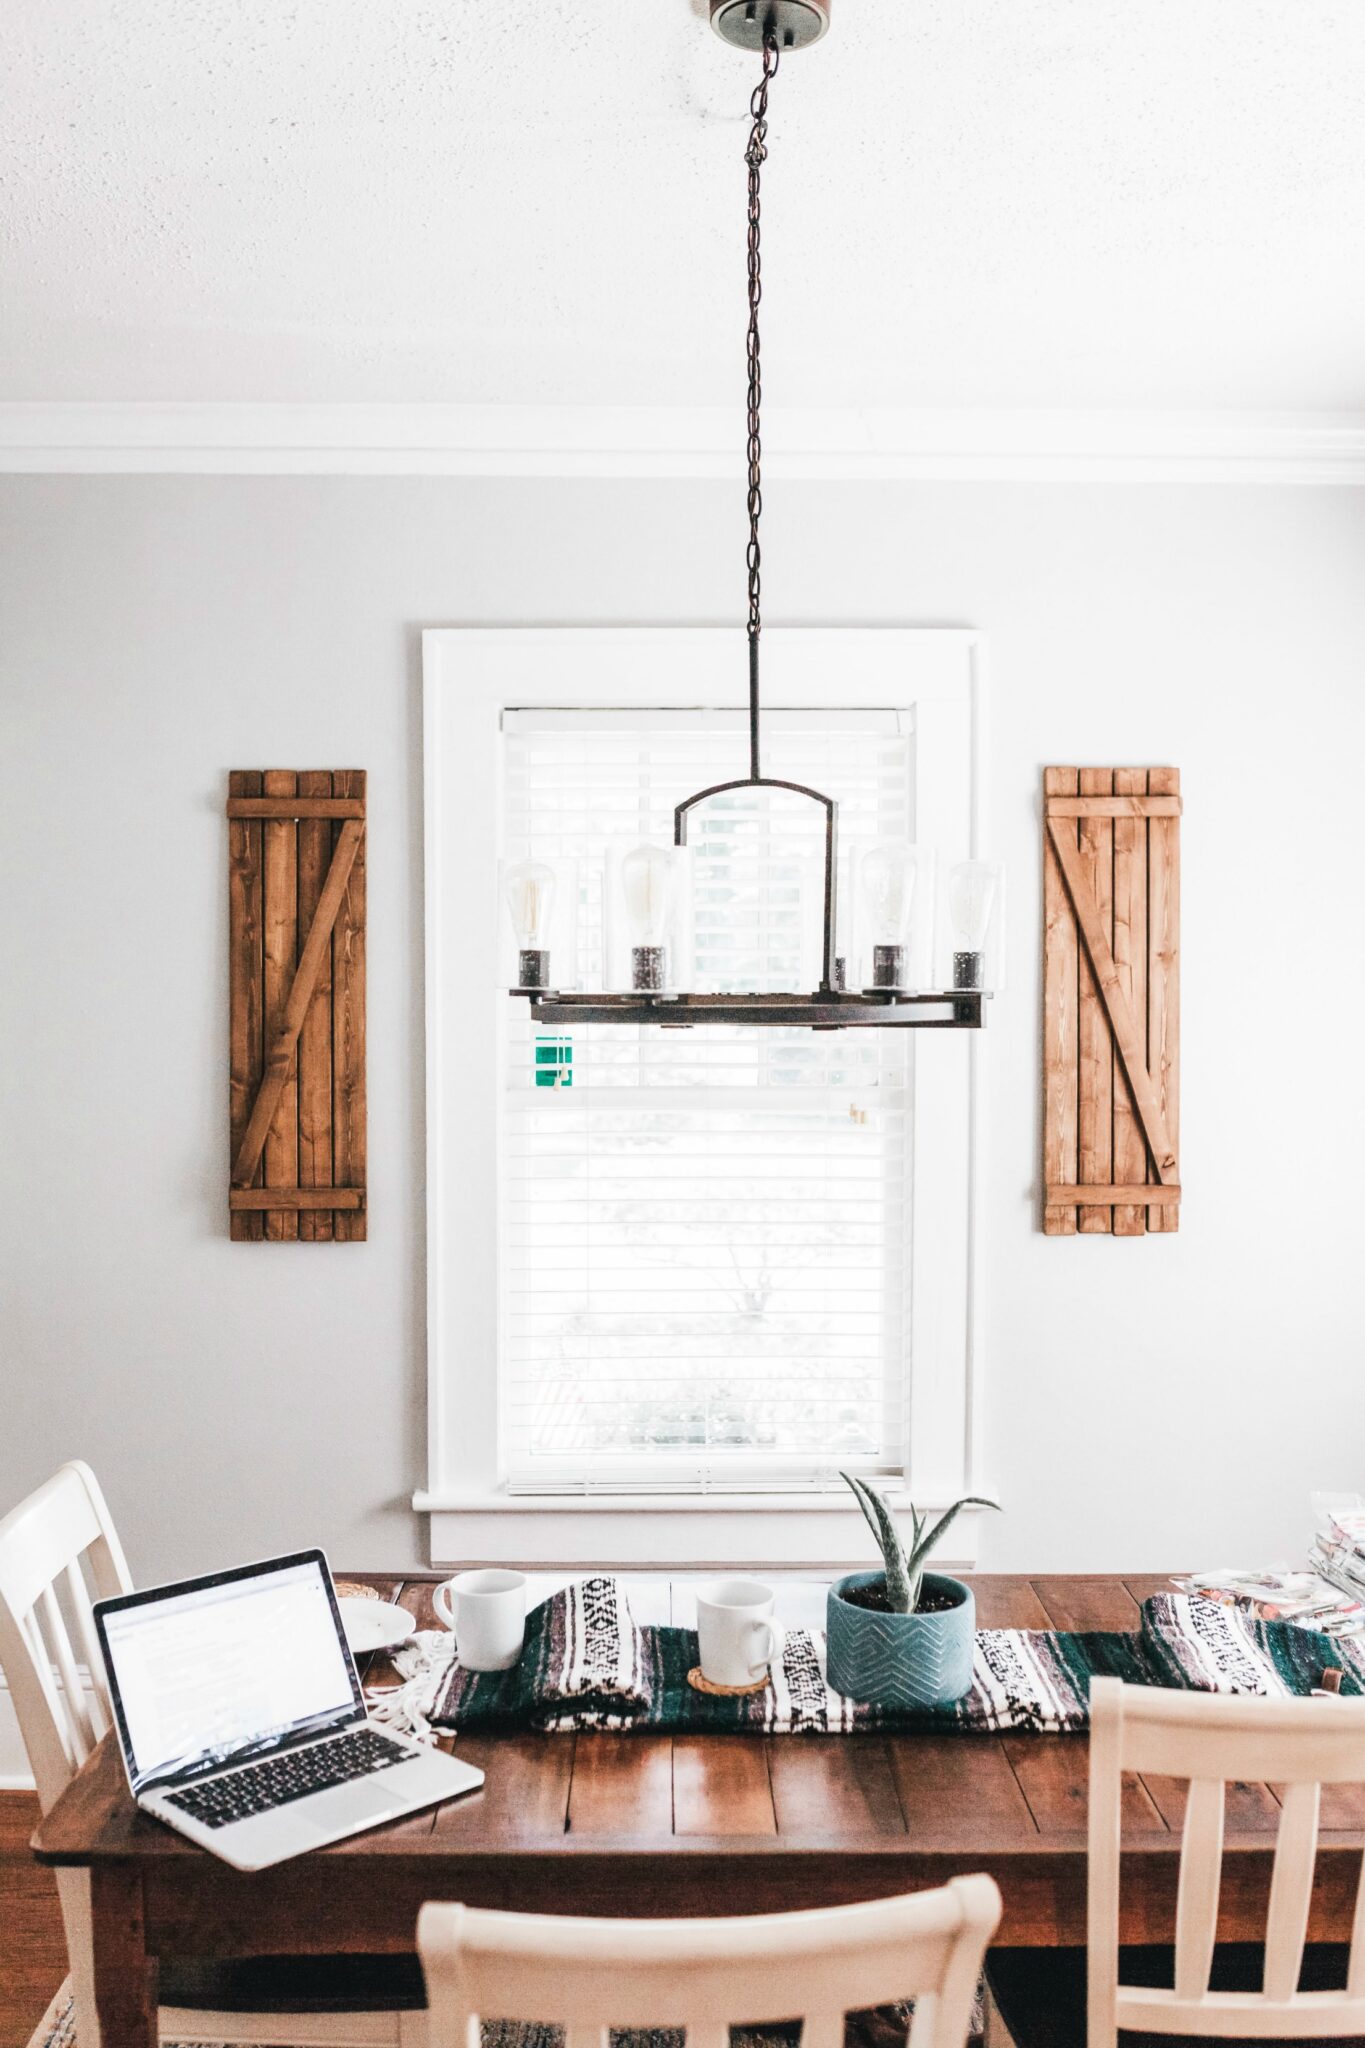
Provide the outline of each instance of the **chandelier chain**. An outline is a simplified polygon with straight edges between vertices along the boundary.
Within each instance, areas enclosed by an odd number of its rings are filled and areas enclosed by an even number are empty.
[[[761,555],[759,529],[762,507],[761,468],[761,370],[759,312],[762,293],[761,266],[761,168],[766,158],[767,117],[769,86],[778,69],[779,49],[776,34],[771,29],[764,37],[762,77],[750,97],[752,124],[745,155],[748,167],[747,246],[748,300],[747,360],[748,376],[747,426],[747,462],[749,538],[747,552],[749,620],[748,631],[752,644],[761,631]]]

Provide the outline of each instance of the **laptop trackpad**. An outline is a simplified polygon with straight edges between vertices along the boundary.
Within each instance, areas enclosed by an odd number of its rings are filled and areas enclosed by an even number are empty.
[[[345,1810],[347,1817],[363,1824],[377,1824],[387,1818],[410,1810],[406,1802],[396,1795],[387,1798],[377,1787],[364,1783],[345,1787]]]

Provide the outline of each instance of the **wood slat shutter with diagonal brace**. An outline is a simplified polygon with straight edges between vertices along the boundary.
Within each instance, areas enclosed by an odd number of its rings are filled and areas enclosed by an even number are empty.
[[[1173,768],[1047,768],[1044,772],[1044,1231],[1051,1235],[1168,1233],[1178,1229],[1180,1189],[1178,1154],[1179,1007],[1179,772]]]
[[[366,1237],[365,956],[365,773],[355,771],[234,771],[229,779],[231,1162],[229,1204],[233,1240],[359,1241]]]

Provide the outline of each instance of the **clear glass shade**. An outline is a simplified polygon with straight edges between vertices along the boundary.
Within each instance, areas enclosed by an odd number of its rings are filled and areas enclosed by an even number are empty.
[[[908,934],[918,869],[918,857],[915,847],[906,841],[882,841],[872,847],[863,857],[860,868],[860,888],[867,920],[869,941],[875,945],[904,946]]]
[[[627,936],[632,946],[660,947],[666,940],[673,905],[675,881],[675,858],[671,850],[647,843],[636,846],[621,862],[621,880]]]
[[[999,885],[999,869],[996,864],[977,860],[967,860],[956,865],[950,870],[947,886],[948,908],[954,947],[959,950],[981,952],[984,948]]]
[[[504,879],[505,894],[514,933],[520,948],[542,950],[549,946],[550,923],[556,897],[556,877],[553,869],[544,863],[525,860],[508,869]]]

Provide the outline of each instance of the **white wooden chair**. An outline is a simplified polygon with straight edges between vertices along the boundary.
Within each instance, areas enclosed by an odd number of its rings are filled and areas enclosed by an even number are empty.
[[[846,2013],[914,1997],[913,2048],[963,2048],[985,1948],[1000,1919],[1001,1897],[991,1878],[971,1875],[934,1891],[823,1910],[716,1919],[633,1921],[526,1915],[428,1903],[419,1917],[417,1943],[426,1977],[431,2048],[479,2048],[480,2020],[520,2020],[562,2026],[568,2048],[608,2048],[608,2029],[682,2028],[689,2048],[728,2048],[729,2026],[801,2018],[801,2048],[842,2048]]]
[[[1115,2048],[1118,2030],[1230,2039],[1313,2039],[1365,2035],[1365,1881],[1358,1889],[1345,1988],[1301,1989],[1322,1784],[1365,1783],[1365,1699],[1267,1700],[1128,1686],[1113,1678],[1092,1680],[1089,1783],[1087,1948],[1085,1959],[1085,2021],[1071,2033],[1089,2048]],[[1189,1782],[1178,1885],[1172,1982],[1164,1987],[1120,1981],[1119,1923],[1122,1772],[1148,1772]],[[1281,1799],[1263,1955],[1239,1948],[1231,1974],[1251,1980],[1239,1989],[1210,1989],[1221,1882],[1226,1785],[1244,1780],[1273,1782]],[[1026,2048],[1032,2034],[1016,1986],[1006,1995],[1010,1958],[999,1954],[987,1962],[988,1986],[1018,2048]],[[1059,1983],[1048,1992],[1046,1958],[1028,1977],[1041,2040],[1067,2038],[1056,2022],[1067,1995]]]
[[[84,1463],[70,1462],[0,1522],[0,1658],[35,1781],[41,1812],[47,1812],[111,1724],[109,1704],[93,1622],[92,1600],[132,1590],[125,1558],[96,1478]],[[163,2042],[298,2043],[300,2048],[355,2048],[425,2041],[425,2012],[394,2009],[300,2010],[290,2004],[289,1972],[272,1964],[270,1974],[281,2001],[273,2011],[224,2010],[167,2002],[160,2007],[159,2030]],[[78,1868],[55,1872],[67,1945],[78,2048],[100,2048],[93,1994],[89,1876]],[[234,2007],[251,1985],[251,1965],[231,1970]],[[34,2041],[46,2039],[51,2011],[65,2003],[60,1992]],[[213,1995],[213,1972],[189,1972]],[[176,1972],[163,1972],[163,1990],[174,1997]]]

